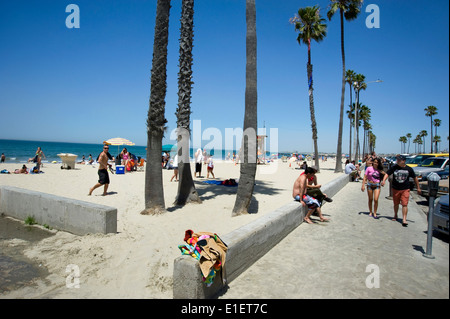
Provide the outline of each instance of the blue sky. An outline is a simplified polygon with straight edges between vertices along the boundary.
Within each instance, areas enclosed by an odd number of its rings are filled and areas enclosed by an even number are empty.
[[[146,145],[146,124],[149,96],[156,0],[49,0],[37,1],[0,1],[0,138],[89,143],[100,143],[106,139],[118,136],[127,138],[139,145]],[[360,94],[361,103],[371,108],[373,132],[377,137],[376,152],[381,153],[400,153],[399,137],[411,133],[414,137],[422,130],[430,131],[430,118],[425,117],[424,109],[430,105],[436,105],[442,124],[437,130],[443,141],[440,149],[448,149],[449,88],[449,4],[448,0],[420,1],[373,0],[364,2],[361,14],[357,20],[345,23],[346,68],[365,75],[367,83],[381,78],[382,83],[369,83],[367,89]],[[289,21],[300,7],[319,5],[325,19],[329,1],[256,0],[258,49],[258,126],[278,130],[278,151],[313,152],[306,71],[307,47],[296,42],[297,34]],[[201,120],[202,135],[209,128],[214,128],[224,136],[226,128],[241,128],[243,124],[245,84],[245,0],[197,0],[195,4],[194,55],[191,121]],[[319,152],[336,152],[341,92],[340,20],[337,14],[331,21],[327,20],[328,34],[324,41],[311,44]],[[166,99],[166,114],[168,129],[164,143],[170,143],[170,133],[176,125],[178,54],[181,0],[172,0],[168,63],[168,87]],[[78,5],[80,12],[80,29],[66,28],[66,6],[72,3]],[[364,11],[369,4],[377,4],[380,10],[380,28],[367,29],[366,18],[371,14]],[[344,118],[343,152],[348,152],[349,122]],[[346,90],[345,111],[349,103],[349,89],[347,85]],[[201,144],[208,144],[210,137],[205,135]],[[429,135],[425,145],[429,151]]]

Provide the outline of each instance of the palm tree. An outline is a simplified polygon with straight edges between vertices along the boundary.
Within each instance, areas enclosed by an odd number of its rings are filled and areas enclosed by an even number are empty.
[[[438,143],[442,142],[441,141],[441,137],[437,135],[435,135],[434,138],[435,148],[435,152],[438,153]]]
[[[371,115],[371,111],[370,108],[365,105],[361,105],[360,110],[360,117],[363,122],[363,158],[366,153],[366,133],[372,128],[370,124]]]
[[[244,133],[242,145],[244,151],[243,162],[240,167],[240,176],[236,199],[232,214],[232,216],[237,216],[243,214],[247,214],[253,193],[257,166],[257,86],[257,45],[256,22],[256,9],[255,0],[246,0],[246,23],[247,27],[246,44],[246,80],[245,103],[244,128]]]
[[[165,118],[165,99],[167,88],[166,76],[167,70],[167,54],[169,23],[170,7],[171,9],[170,0],[158,0],[157,5],[155,28],[151,77],[151,87],[148,116],[147,121],[147,163],[145,173],[145,209],[140,213],[145,215],[152,214],[159,214],[165,212],[165,207],[162,176],[161,158],[162,148],[162,140],[166,126],[167,121]]]
[[[179,180],[177,196],[175,200],[175,205],[184,205],[191,202],[201,203],[201,200],[196,190],[192,176],[189,157],[190,151],[189,145],[190,135],[191,94],[193,81],[192,80],[192,71],[193,57],[192,52],[193,46],[194,8],[194,0],[182,0],[182,7],[180,37],[179,62],[180,70],[178,76],[178,106],[176,114],[177,115],[178,143],[179,171]]]
[[[407,133],[406,136],[408,139],[408,152],[407,152],[409,155],[410,151],[410,139],[412,138],[412,134],[411,133]]]
[[[435,135],[436,137],[437,133],[437,128],[440,127],[441,123],[441,120],[439,119],[434,119]],[[438,145],[436,141],[435,146],[435,150],[437,154],[438,151]]]
[[[322,41],[326,35],[327,31],[327,27],[324,23],[325,19],[321,18],[320,13],[320,9],[316,6],[312,7],[300,8],[298,11],[298,20],[295,25],[295,28],[299,33],[297,40],[299,44],[303,43],[308,46],[307,79],[308,77],[309,91],[309,98],[312,134],[314,143],[315,165],[318,172],[320,172],[319,163],[319,158],[317,140],[317,127],[315,118],[315,114],[313,94],[313,79],[312,75],[313,67],[311,63],[311,40],[318,42]]]
[[[423,137],[423,152],[425,152],[425,137],[429,135],[428,134],[426,130],[422,130],[419,134],[422,139]]]
[[[372,153],[374,151],[376,142],[376,135],[371,131],[369,131],[369,153]]]
[[[420,145],[423,144],[422,139],[420,135],[419,133],[413,141],[414,145],[415,143],[416,145],[415,153],[419,153],[421,152],[420,149]]]
[[[402,136],[399,139],[400,144],[401,142],[401,153],[404,153],[404,148],[406,147],[404,147],[407,142],[407,140],[406,136]]]
[[[344,18],[348,21],[356,19],[360,12],[363,0],[330,0],[330,10],[326,13],[329,21],[339,9],[340,14],[341,36],[341,51],[343,68],[342,75],[342,89],[341,93],[340,116],[339,124],[338,141],[336,156],[336,162],[335,173],[339,173],[343,171],[342,164],[342,144],[343,124],[345,92],[346,74],[345,61],[344,38]]]
[[[349,158],[352,158],[352,152],[351,148],[352,142],[352,119],[354,115],[354,106],[352,102],[352,90],[353,82],[355,81],[355,77],[356,73],[352,70],[346,70],[346,81],[349,85],[350,98],[349,111],[347,111],[348,117],[350,122],[349,139]]]
[[[359,110],[358,112],[359,106],[359,93],[361,89],[365,90],[367,88],[367,84],[363,81],[365,81],[365,76],[361,74],[356,74],[355,77],[354,88],[356,96],[355,117],[354,128],[355,132],[354,139],[354,148],[355,154],[354,152],[355,157],[354,158],[356,162],[358,162],[359,154],[358,150],[359,142],[359,124],[360,126],[359,119]]]
[[[436,115],[437,113],[437,108],[434,106],[429,106],[423,110],[426,112],[426,117],[430,117],[431,121],[431,129],[430,133],[431,141],[430,145],[431,149],[430,153],[433,153],[433,115]]]
[[[349,128],[350,133],[350,137],[349,152],[349,157],[351,160],[352,156],[352,130],[354,125],[355,115],[355,111],[356,105],[355,103],[351,103],[353,104],[349,106],[349,110],[346,111],[350,124],[350,130]]]

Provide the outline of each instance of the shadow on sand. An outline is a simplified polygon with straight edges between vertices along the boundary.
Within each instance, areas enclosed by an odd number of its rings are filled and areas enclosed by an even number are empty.
[[[218,179],[197,179],[193,182],[202,202],[206,201],[213,200],[218,197],[223,196],[236,196],[237,192],[238,186],[228,186],[212,184],[205,183],[205,181],[213,181]],[[252,198],[252,200],[248,210],[250,214],[254,214],[258,213],[259,208],[259,204],[254,195],[260,194],[273,195],[279,194],[283,190],[274,187],[272,182],[260,181],[256,180]],[[182,206],[172,206],[167,208],[167,212],[168,211],[172,212],[182,208]]]

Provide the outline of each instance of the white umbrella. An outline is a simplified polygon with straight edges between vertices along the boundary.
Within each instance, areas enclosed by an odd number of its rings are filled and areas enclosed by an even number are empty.
[[[123,145],[132,146],[136,144],[134,143],[129,140],[124,138],[116,137],[117,138],[112,138],[107,140],[103,142],[103,144],[108,145],[117,145],[118,147],[118,154],[119,152],[119,146]]]

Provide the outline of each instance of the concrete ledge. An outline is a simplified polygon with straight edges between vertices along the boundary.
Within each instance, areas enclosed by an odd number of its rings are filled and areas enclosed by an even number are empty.
[[[303,222],[303,219],[307,212],[307,208],[302,206],[300,203],[293,201],[276,210],[221,237],[224,242],[228,245],[225,268],[228,283],[236,278],[272,248],[280,241]],[[191,257],[186,255],[176,258],[174,262],[173,285],[173,298],[178,299],[203,299],[212,298],[219,294],[224,287],[221,282],[220,275],[215,279],[213,285],[207,287],[202,281],[202,276],[198,261]],[[349,182],[348,175],[344,174],[321,188],[323,193],[330,197],[334,196],[338,192]]]
[[[22,220],[24,220],[31,215],[39,225],[46,224],[53,228],[73,233],[79,235],[84,235],[90,233],[117,233],[117,209],[112,207],[87,202],[53,195],[9,186],[2,186],[0,189],[0,213],[12,217]]]

